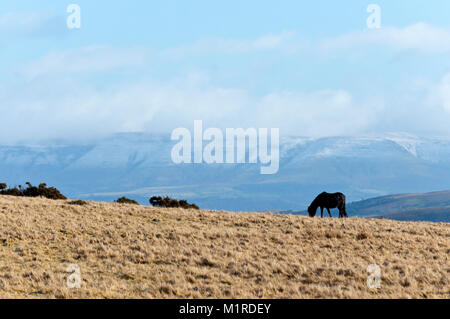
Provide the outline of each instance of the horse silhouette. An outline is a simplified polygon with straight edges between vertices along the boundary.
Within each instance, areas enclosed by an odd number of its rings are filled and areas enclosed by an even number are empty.
[[[348,217],[345,206],[346,202],[345,194],[339,193],[331,193],[323,192],[317,196],[308,208],[308,212],[310,217],[314,217],[319,206],[321,209],[321,216],[323,219],[323,209],[326,208],[330,217],[332,217],[330,210],[330,208],[339,208],[339,218]]]

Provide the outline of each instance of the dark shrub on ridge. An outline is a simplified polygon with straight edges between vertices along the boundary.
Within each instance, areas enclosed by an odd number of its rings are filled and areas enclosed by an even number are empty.
[[[22,197],[43,197],[54,200],[63,200],[68,199],[60,193],[60,191],[53,187],[49,187],[44,183],[40,184],[39,187],[34,186],[28,182],[26,183],[27,187],[25,189],[20,185],[17,187],[7,189],[7,184],[1,184],[0,191],[0,195],[5,195]]]
[[[175,208],[192,209],[199,209],[198,205],[193,204],[189,204],[186,200],[181,200],[179,201],[171,198],[167,196],[163,198],[160,196],[154,196],[150,198],[150,204],[155,207]]]
[[[23,195],[20,189],[16,187],[15,188],[11,188],[7,189],[6,188],[0,191],[0,195],[18,196],[23,196]]]
[[[114,202],[117,203],[126,204],[130,204],[139,205],[139,203],[137,201],[129,199],[125,197],[122,197],[118,199]]]

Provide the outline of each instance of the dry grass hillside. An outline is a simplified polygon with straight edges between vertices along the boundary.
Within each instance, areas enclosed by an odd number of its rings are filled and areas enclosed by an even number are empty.
[[[450,224],[419,223],[355,219],[324,219],[256,213],[247,214],[144,207],[133,205],[90,202],[83,206],[70,204],[70,201],[58,201],[0,196],[0,298],[284,298],[449,298],[450,250]],[[381,289],[367,289],[367,270],[369,264],[378,264],[381,269]],[[67,288],[67,266],[76,263],[81,269],[81,288]]]

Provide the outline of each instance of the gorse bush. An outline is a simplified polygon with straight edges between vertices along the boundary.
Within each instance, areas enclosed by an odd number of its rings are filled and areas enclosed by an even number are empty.
[[[116,203],[127,204],[131,204],[138,205],[140,204],[136,201],[131,199],[129,199],[125,197],[122,197],[118,199],[114,202]]]
[[[18,187],[6,189],[6,187],[0,191],[0,195],[18,196],[23,196],[23,194],[21,190],[20,191],[21,187],[17,188]]]
[[[5,195],[22,197],[43,197],[54,200],[63,200],[67,199],[59,190],[53,187],[48,187],[44,182],[37,187],[32,185],[31,183],[27,182],[27,188],[22,188],[21,184],[17,187],[11,188],[7,188],[7,184],[3,183],[0,184],[0,195]]]
[[[194,209],[199,209],[198,205],[193,204],[189,204],[186,200],[179,200],[173,199],[169,197],[154,196],[150,198],[150,204],[155,207],[175,208]]]

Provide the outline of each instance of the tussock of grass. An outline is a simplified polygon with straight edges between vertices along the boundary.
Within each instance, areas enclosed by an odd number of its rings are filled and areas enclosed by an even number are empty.
[[[0,298],[278,298],[449,298],[450,248],[450,225],[446,224],[396,222],[387,220],[339,219],[325,219],[252,213],[248,214],[161,208],[89,202],[84,205],[69,205],[70,201],[51,201],[47,199],[0,196]],[[381,269],[381,289],[368,290],[366,269],[369,264],[378,264]],[[81,289],[68,289],[66,282],[69,275],[66,271],[69,264],[78,264],[81,270]]]

